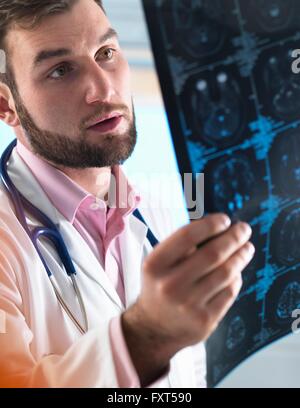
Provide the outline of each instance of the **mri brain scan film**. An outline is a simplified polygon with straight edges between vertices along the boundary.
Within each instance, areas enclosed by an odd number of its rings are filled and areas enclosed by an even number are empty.
[[[234,220],[248,221],[253,229],[252,241],[256,247],[255,257],[243,273],[243,286],[237,300],[207,343],[208,386],[215,386],[234,368],[247,358],[267,345],[291,333],[293,310],[300,308],[300,82],[300,75],[293,70],[293,50],[300,48],[300,1],[295,0],[144,0],[144,8],[179,167],[181,173],[205,174],[205,213],[225,212]]]

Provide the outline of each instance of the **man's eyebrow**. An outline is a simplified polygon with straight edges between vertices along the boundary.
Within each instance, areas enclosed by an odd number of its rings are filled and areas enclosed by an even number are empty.
[[[44,62],[52,58],[71,55],[72,51],[70,49],[64,48],[60,48],[58,49],[48,50],[44,50],[39,52],[34,59],[33,66],[33,68],[37,68],[39,66]],[[113,28],[109,28],[106,33],[103,34],[99,39],[99,44],[101,44],[108,40],[112,38],[118,38],[118,36],[117,32]]]

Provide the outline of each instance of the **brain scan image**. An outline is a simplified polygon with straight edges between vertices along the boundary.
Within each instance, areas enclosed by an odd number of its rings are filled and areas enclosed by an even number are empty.
[[[298,76],[294,75],[289,65],[287,70],[287,65],[282,63],[282,61],[289,61],[289,53],[286,53],[286,55],[280,56],[273,55],[269,57],[264,72],[264,80],[266,88],[269,90],[269,97],[274,114],[283,119],[292,118],[298,115],[300,107],[300,80]]]
[[[179,1],[172,2],[173,12],[173,19],[181,46],[187,54],[195,58],[202,57],[217,52],[223,44],[224,36],[224,31],[216,28],[220,27],[218,22],[222,20],[223,8],[222,1],[218,0],[181,0]]]
[[[264,301],[264,318],[273,323],[271,326],[273,331],[279,336],[281,330],[285,329],[290,329],[293,321],[292,315],[293,311],[300,308],[300,284],[299,273],[291,269],[289,272],[283,273],[278,273],[278,277],[273,282]]]
[[[255,177],[251,169],[251,165],[244,158],[236,158],[226,159],[216,168],[213,174],[213,183],[214,199],[216,203],[216,207],[219,211],[231,214],[243,208],[251,198],[251,193],[255,183]]]
[[[205,183],[205,214],[221,211],[227,213],[233,221],[242,220],[250,224],[254,233],[250,239],[256,248],[255,258],[245,270],[245,282],[237,299],[216,330],[206,342],[208,387],[215,387],[240,364],[264,348],[291,334],[291,312],[300,305],[300,75],[292,72],[293,50],[299,49],[300,29],[300,2],[296,0],[172,0],[143,0],[146,18],[176,155],[177,163],[181,173],[192,173],[195,182],[198,174],[203,172]]]
[[[228,350],[233,351],[242,343],[246,336],[246,330],[245,323],[241,317],[240,316],[236,316],[229,324],[226,342],[226,346]]]
[[[287,27],[290,23],[295,11],[295,0],[251,0],[251,6],[253,9],[259,23],[262,28],[263,29],[270,32],[274,31],[281,30]]]
[[[289,213],[287,215],[281,224],[279,228],[279,233],[277,247],[277,255],[281,263],[288,265],[292,265],[300,261],[300,248],[299,244],[300,234],[300,208],[296,208]]]
[[[216,77],[215,86],[218,96],[217,98],[213,98],[207,81],[203,79],[198,79],[195,85],[195,90],[192,96],[192,109],[194,113],[195,133],[197,134],[201,133],[208,144],[226,147],[234,143],[242,131],[244,114],[243,109],[243,105],[237,83],[229,79],[228,75],[224,72],[220,72]]]
[[[298,196],[300,192],[300,152],[299,148],[300,138],[300,130],[294,130],[281,139],[278,139],[274,144],[271,150],[272,170],[273,175],[277,178],[278,182],[276,186],[279,193],[288,196],[294,195]]]
[[[277,316],[281,319],[290,319],[294,310],[300,308],[300,284],[294,281],[288,284],[283,290],[278,303],[276,311]]]

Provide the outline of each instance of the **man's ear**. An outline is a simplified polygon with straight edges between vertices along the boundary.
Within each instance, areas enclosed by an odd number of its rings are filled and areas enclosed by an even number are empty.
[[[9,126],[11,127],[15,127],[20,125],[20,122],[18,116],[16,112],[14,100],[11,92],[9,88],[5,83],[1,82],[0,83],[0,120],[1,120]]]

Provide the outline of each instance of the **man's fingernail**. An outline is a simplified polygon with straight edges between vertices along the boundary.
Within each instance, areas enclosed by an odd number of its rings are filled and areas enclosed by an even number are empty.
[[[223,215],[223,224],[225,228],[229,228],[229,227],[231,224],[231,220],[227,215]]]

